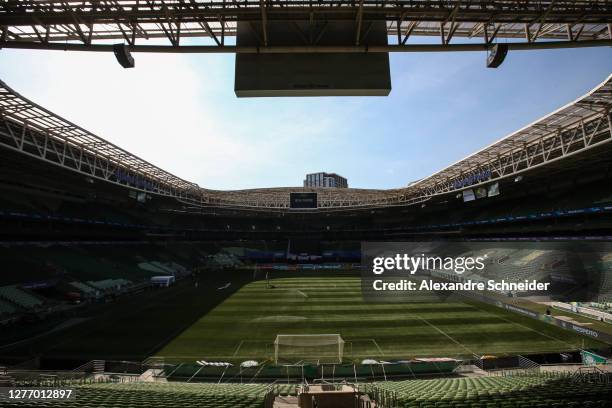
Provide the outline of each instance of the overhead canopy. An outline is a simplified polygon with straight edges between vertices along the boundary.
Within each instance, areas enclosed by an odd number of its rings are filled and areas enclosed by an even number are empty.
[[[562,46],[577,47],[586,42],[610,40],[610,9],[607,0],[579,1],[499,1],[489,0],[477,1],[455,0],[440,1],[420,0],[386,2],[375,0],[341,2],[330,0],[281,0],[263,3],[259,0],[229,1],[181,1],[153,0],[149,1],[119,0],[108,2],[89,0],[77,1],[39,0],[5,2],[0,10],[0,47],[40,48],[45,49],[103,49],[109,45],[109,40],[124,42],[132,47],[146,47],[143,42],[158,39],[166,48],[165,52],[180,52],[191,47],[185,39],[210,38],[209,52],[237,52],[235,48],[226,45],[226,37],[236,35],[238,20],[261,26],[258,34],[261,38],[261,46],[268,46],[267,25],[276,21],[309,21],[315,29],[330,21],[357,21],[356,45],[365,42],[368,21],[385,21],[389,36],[396,37],[398,46],[411,47],[413,42],[407,44],[408,37],[431,36],[440,41],[438,48],[451,47],[462,39],[479,40],[477,45],[488,45],[499,39],[513,39],[511,46],[518,42],[525,47],[544,45],[552,40],[563,42]],[[309,47],[316,47],[315,36],[310,35]],[[432,41],[419,45],[432,46]]]

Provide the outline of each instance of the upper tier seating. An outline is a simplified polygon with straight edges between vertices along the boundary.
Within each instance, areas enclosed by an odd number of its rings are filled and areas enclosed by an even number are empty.
[[[17,308],[11,304],[5,301],[1,300],[0,301],[0,317],[5,315],[9,315],[15,313],[17,310]]]
[[[0,287],[0,297],[27,309],[31,309],[42,305],[42,301],[26,292],[20,289],[14,285],[6,286]]]
[[[87,281],[87,285],[91,286],[100,290],[112,290],[131,284],[131,282],[127,280],[123,279],[104,279],[106,280],[94,281]]]
[[[81,282],[75,281],[71,282],[68,284],[85,294],[92,294],[96,291],[95,290],[94,288],[88,285]]]

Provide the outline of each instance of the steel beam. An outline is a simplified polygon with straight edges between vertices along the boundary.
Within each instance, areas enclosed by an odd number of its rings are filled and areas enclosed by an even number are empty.
[[[446,44],[392,44],[384,46],[369,46],[365,45],[343,46],[264,46],[260,47],[254,46],[230,46],[202,45],[180,46],[158,45],[138,45],[126,46],[131,52],[168,53],[236,53],[257,54],[292,53],[344,53],[431,52],[463,52],[486,51],[491,47],[486,43]],[[8,41],[2,44],[2,48],[71,51],[113,52],[113,44],[104,44],[89,45],[74,43],[49,43]],[[519,43],[508,43],[509,50],[514,51],[539,50],[569,48],[612,47],[612,40],[608,39],[599,39],[601,40],[564,41],[529,42]]]
[[[409,36],[439,36],[442,45],[458,38],[481,38],[483,43],[491,42],[494,37],[512,39],[527,42],[555,40],[570,43],[574,41],[611,39],[612,8],[608,0],[570,1],[565,0],[519,1],[486,0],[477,2],[466,0],[452,0],[441,2],[426,0],[400,0],[392,2],[373,0],[362,0],[349,2],[298,0],[243,0],[239,2],[222,0],[199,2],[192,0],[155,0],[77,1],[13,0],[0,3],[0,42],[78,43],[87,46],[104,43],[110,40],[123,40],[132,45],[145,40],[162,39],[177,47],[182,47],[181,39],[187,37],[207,37],[223,45],[225,36],[235,36],[237,21],[261,24],[264,42],[268,41],[266,26],[272,22],[290,22],[331,23],[339,21],[356,21],[358,26],[375,21],[386,21],[389,35],[404,35],[403,44]],[[487,38],[487,26],[494,27],[495,34]],[[356,46],[361,44],[359,29],[356,35]],[[571,32],[572,27],[578,28],[576,33]]]

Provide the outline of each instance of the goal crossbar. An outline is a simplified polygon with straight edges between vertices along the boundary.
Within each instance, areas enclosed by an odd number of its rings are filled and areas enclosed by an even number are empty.
[[[345,343],[340,334],[278,334],[274,342],[275,350],[275,363],[278,364],[279,358],[285,358],[287,355],[295,358],[299,357],[304,358],[314,358],[318,360],[323,359],[330,358],[334,361],[341,362],[342,360],[344,345]]]

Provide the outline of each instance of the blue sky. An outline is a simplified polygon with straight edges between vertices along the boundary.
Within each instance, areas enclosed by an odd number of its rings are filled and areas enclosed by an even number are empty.
[[[319,171],[336,172],[348,178],[351,187],[370,188],[395,188],[431,174],[518,129],[585,93],[612,72],[612,53],[608,48],[511,52],[499,69],[485,69],[485,53],[421,53],[391,54],[392,91],[389,97],[305,98],[267,98],[237,99],[233,92],[234,55],[176,55],[136,54],[136,69],[123,70],[110,54],[45,51],[0,50],[0,78],[20,93],[102,137],[179,176],[207,188],[228,189],[301,185],[305,173]]]

